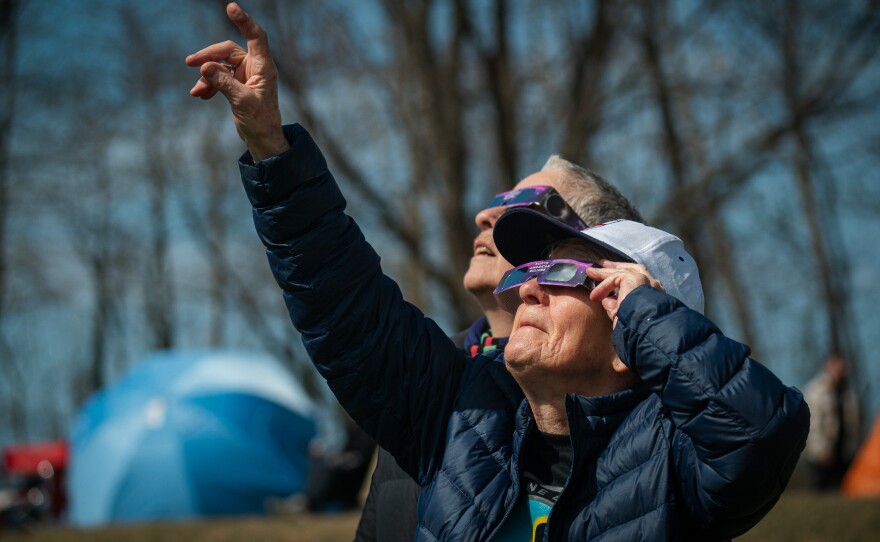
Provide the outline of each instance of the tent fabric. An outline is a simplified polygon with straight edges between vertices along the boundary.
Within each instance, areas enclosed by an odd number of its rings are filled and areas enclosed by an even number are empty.
[[[842,483],[841,490],[844,495],[852,497],[873,497],[880,496],[880,413],[877,414],[870,434],[860,448]]]
[[[315,436],[317,410],[300,385],[271,356],[213,351],[169,351],[145,358],[117,382],[94,395],[77,415],[70,435],[70,519],[73,524],[87,526],[118,522],[264,513],[267,498],[284,498],[305,488],[308,460],[308,442]]]

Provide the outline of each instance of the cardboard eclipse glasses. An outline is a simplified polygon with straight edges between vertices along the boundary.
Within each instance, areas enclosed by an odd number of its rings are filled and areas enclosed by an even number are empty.
[[[531,186],[497,194],[493,200],[489,203],[488,208],[503,206],[508,208],[519,207],[530,207],[566,224],[579,231],[587,228],[587,225],[568,204],[556,190],[548,186]]]
[[[523,264],[505,272],[494,291],[494,293],[504,309],[513,313],[521,302],[519,295],[518,287],[533,278],[541,285],[563,286],[572,288],[580,286],[584,286],[588,291],[595,287],[595,282],[587,277],[587,269],[595,264],[591,262],[567,259],[554,259],[550,260],[540,260]]]

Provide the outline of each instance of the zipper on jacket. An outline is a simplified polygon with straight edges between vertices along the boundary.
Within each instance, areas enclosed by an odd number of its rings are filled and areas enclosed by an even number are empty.
[[[576,440],[571,437],[575,432],[576,428],[572,427],[573,420],[577,420],[575,410],[579,408],[576,402],[572,402],[572,408],[566,408],[568,418],[569,438],[572,448],[572,454],[571,465],[568,476],[564,485],[562,491],[548,514],[545,531],[544,541],[554,540],[552,533],[560,528],[554,530],[552,520],[554,515],[559,516],[562,512],[558,511],[564,506],[570,485],[575,476],[579,464],[578,447]]]
[[[527,423],[522,437],[519,442],[517,447],[513,452],[514,463],[512,468],[516,475],[512,481],[511,488],[515,496],[511,505],[505,509],[504,515],[499,523],[488,535],[487,540],[492,540],[509,518],[520,499],[521,461],[521,453],[524,443],[535,426],[534,420],[532,416],[528,415]],[[523,403],[528,404],[527,400],[523,399]],[[530,413],[530,407],[525,407]],[[519,408],[516,415],[519,416]]]

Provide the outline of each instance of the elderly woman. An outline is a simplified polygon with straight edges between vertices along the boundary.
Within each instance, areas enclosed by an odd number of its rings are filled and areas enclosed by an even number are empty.
[[[511,210],[495,224],[496,244],[504,257],[517,266],[499,283],[498,294],[518,310],[505,355],[495,352],[470,359],[437,325],[403,300],[396,284],[382,273],[378,258],[352,219],[344,214],[345,203],[319,149],[300,126],[280,127],[274,69],[265,33],[234,3],[226,11],[248,41],[248,53],[230,41],[213,45],[186,59],[203,74],[191,94],[208,99],[219,91],[231,102],[235,124],[249,151],[240,160],[241,177],[254,210],[255,223],[292,318],[315,365],[350,415],[420,483],[418,540],[720,540],[747,531],[774,505],[790,476],[805,441],[809,414],[799,391],[784,386],[772,373],[749,357],[749,348],[729,339],[701,314],[702,294],[696,267],[676,237],[626,220],[578,232],[529,209]]]

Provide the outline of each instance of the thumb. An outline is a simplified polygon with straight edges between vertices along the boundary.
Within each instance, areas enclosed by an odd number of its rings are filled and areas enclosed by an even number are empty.
[[[201,66],[200,73],[213,88],[220,92],[229,100],[239,95],[242,89],[243,85],[235,79],[231,72],[224,66],[215,62],[207,62]]]

